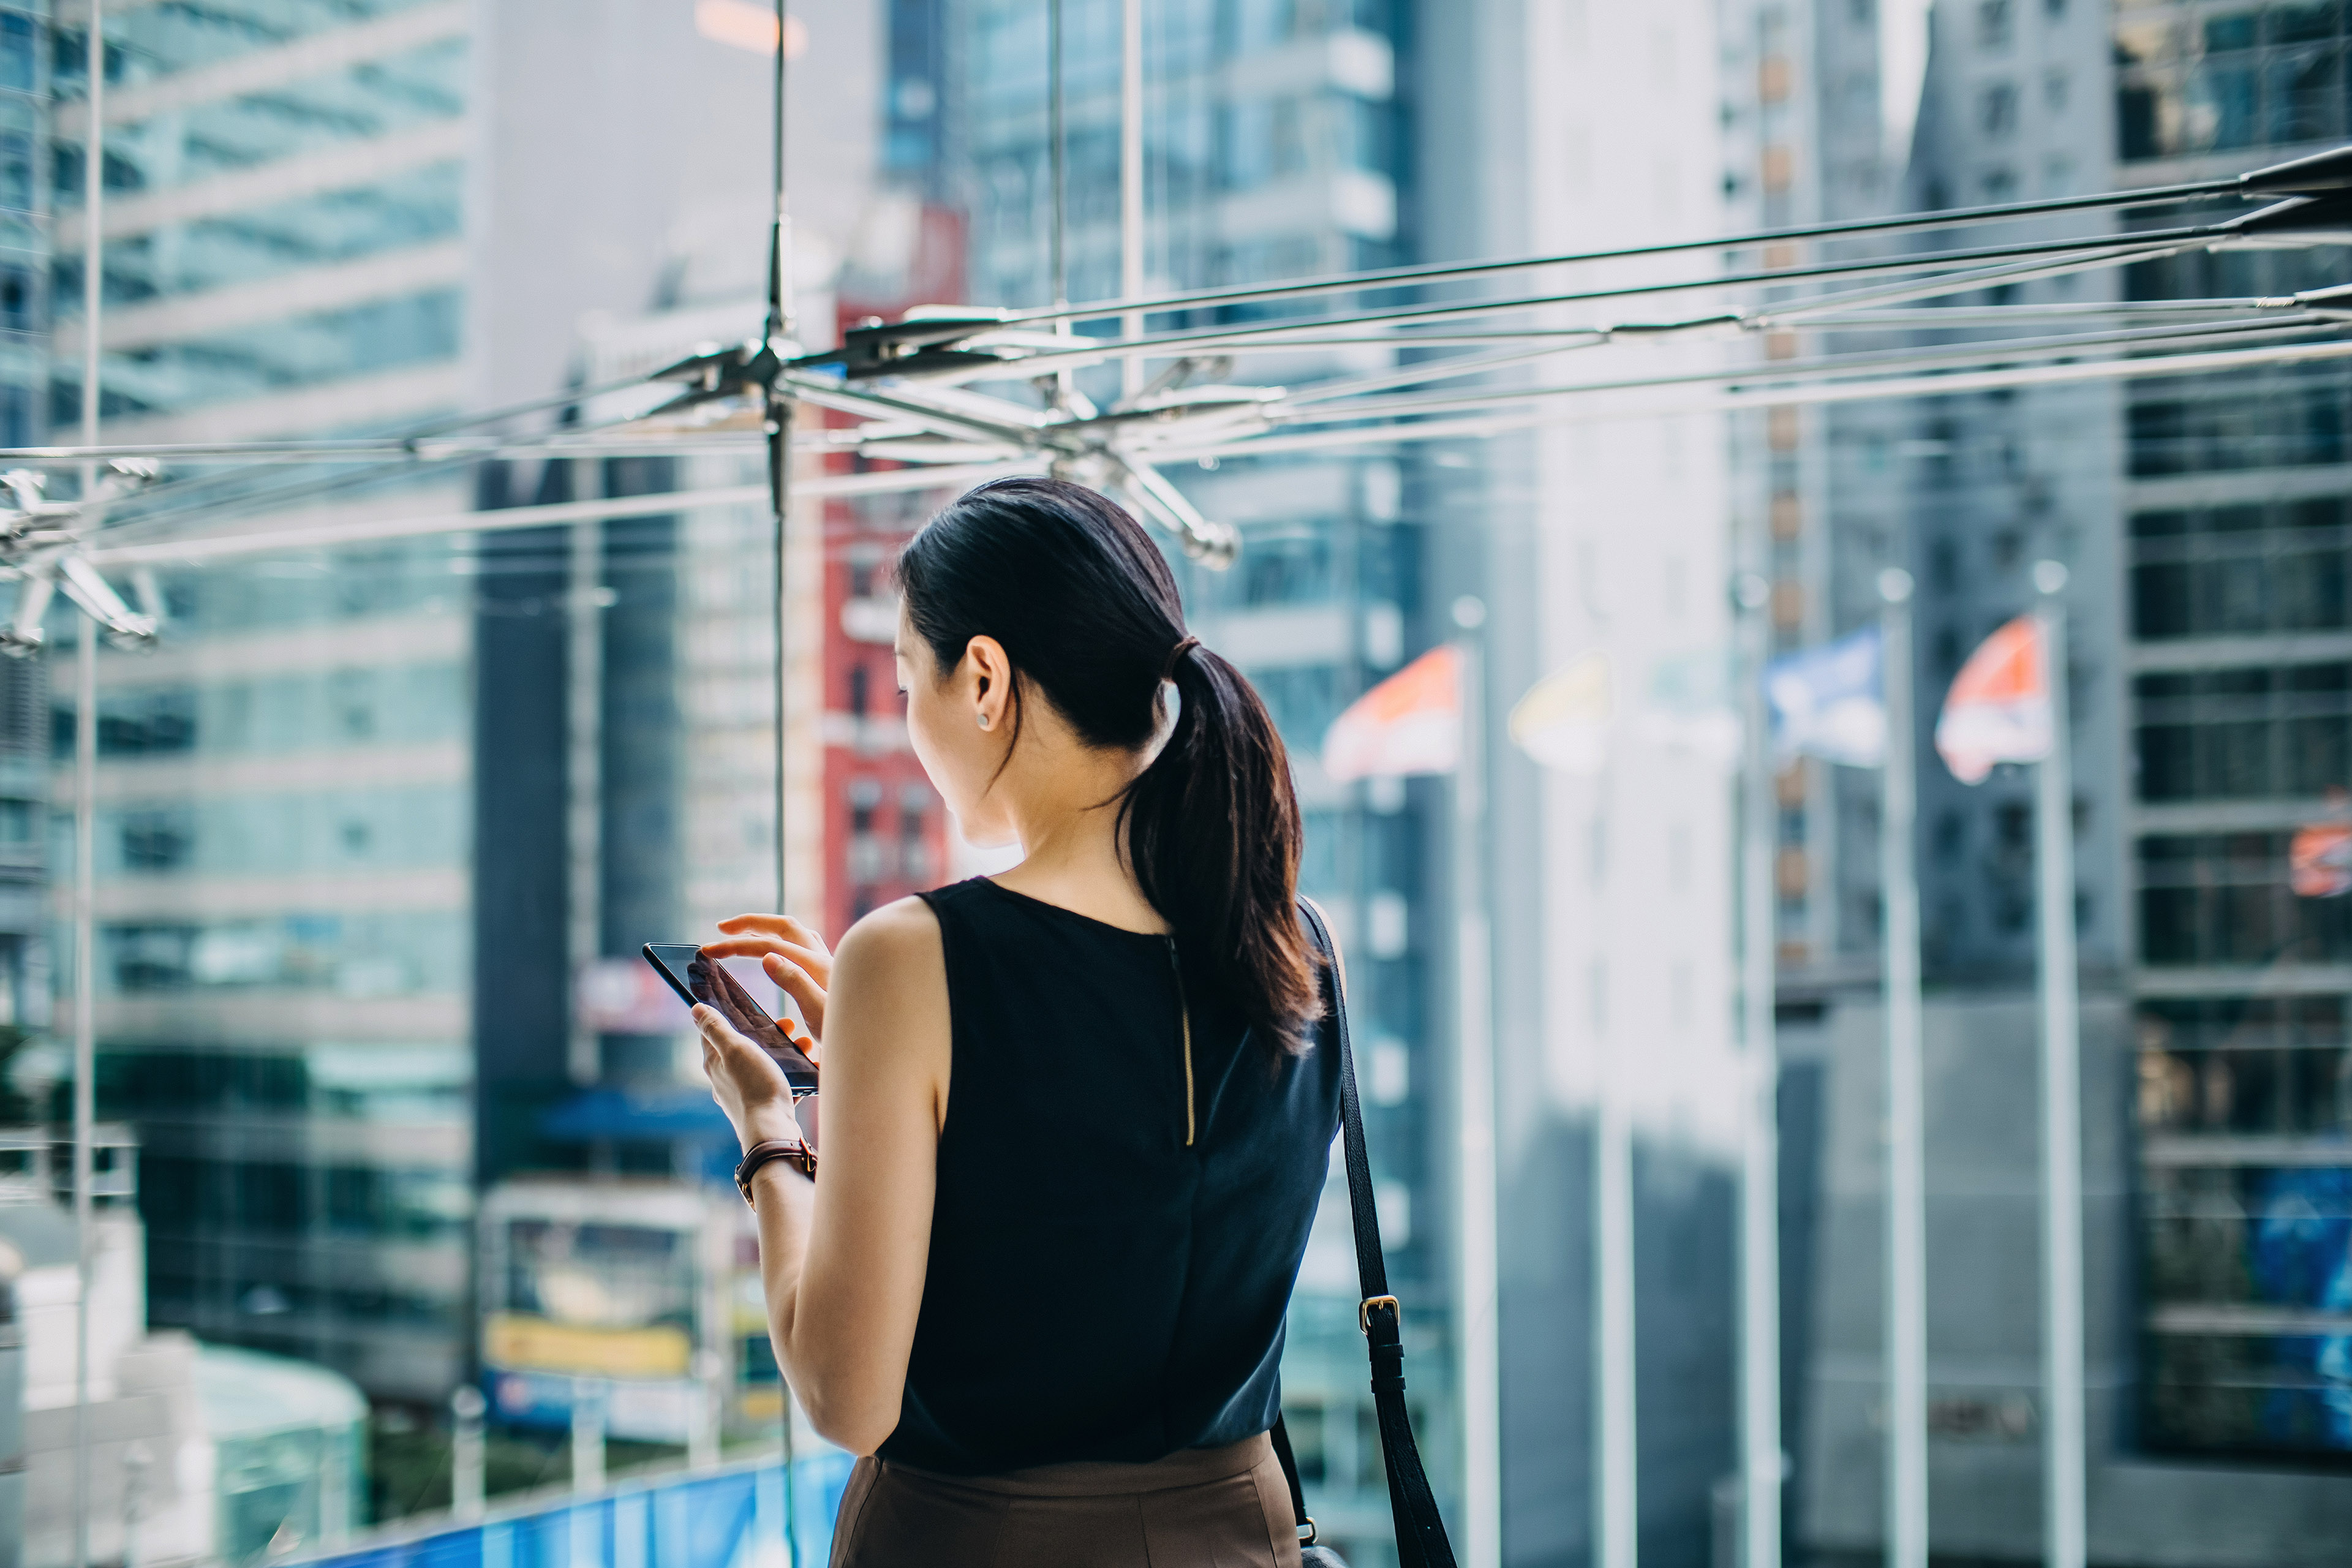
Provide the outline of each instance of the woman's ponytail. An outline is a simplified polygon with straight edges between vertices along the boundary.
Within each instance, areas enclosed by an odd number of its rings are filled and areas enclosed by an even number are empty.
[[[909,620],[944,668],[952,668],[973,636],[994,637],[1024,683],[1033,684],[1088,745],[1135,751],[1150,744],[1166,720],[1160,685],[1172,681],[1180,706],[1160,752],[1119,804],[1131,865],[1144,895],[1171,924],[1191,975],[1247,1020],[1278,1052],[1303,1050],[1306,1026],[1319,1011],[1317,973],[1295,902],[1302,829],[1285,746],[1261,699],[1240,671],[1185,632],[1177,584],[1166,561],[1131,517],[1099,493],[1063,480],[1017,478],[983,485],[951,502],[905,547],[897,570]]]
[[[1303,1047],[1302,1026],[1318,1011],[1318,991],[1309,950],[1297,913],[1297,876],[1302,832],[1286,748],[1260,697],[1235,667],[1188,637],[1171,660],[1180,710],[1161,752],[1133,784],[1125,805],[1129,851],[1141,890],[1190,946],[1197,971],[1286,1051]]]

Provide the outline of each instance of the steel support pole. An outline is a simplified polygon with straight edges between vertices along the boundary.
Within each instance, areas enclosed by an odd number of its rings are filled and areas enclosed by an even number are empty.
[[[90,1372],[89,1298],[93,1284],[94,992],[94,812],[97,721],[96,619],[85,615],[79,622],[76,737],[76,880],[73,1199],[77,1249],[73,1484],[73,1562],[76,1568],[88,1568],[91,1559],[89,1415]],[[103,268],[104,52],[102,0],[90,0],[86,42],[87,70],[84,201],[83,361],[79,406],[80,437],[86,448],[99,446]],[[98,489],[98,464],[83,464],[80,492],[86,505]]]
[[[458,1386],[450,1396],[452,1417],[452,1516],[459,1521],[479,1521],[485,1511],[486,1495],[485,1416],[488,1403],[478,1389],[469,1384]]]
[[[573,1085],[592,1085],[601,1078],[600,1035],[581,1006],[580,985],[602,952],[601,901],[602,821],[601,779],[604,607],[601,602],[604,527],[600,519],[573,522],[569,531],[567,685],[566,726],[567,970],[572,987],[568,1015],[567,1074]],[[595,465],[574,461],[572,471],[581,476],[593,472]]]
[[[1886,1559],[1889,1568],[1927,1568],[1928,1554],[1927,1401],[1925,1255],[1923,1050],[1918,901],[1915,858],[1916,777],[1910,600],[1914,585],[1907,573],[1892,568],[1881,574],[1882,680],[1886,725],[1880,826],[1887,1112],[1885,1205]]]
[[[1741,1331],[1740,1455],[1742,1509],[1742,1568],[1780,1568],[1784,1464],[1781,1434],[1778,1100],[1779,1072],[1775,1012],[1777,967],[1774,871],[1777,813],[1763,676],[1769,651],[1769,584],[1753,574],[1740,582],[1738,595],[1746,652],[1742,698],[1745,755],[1738,795],[1741,823],[1739,898],[1743,1064],[1743,1158],[1739,1247]]]
[[[789,552],[792,517],[793,442],[796,404],[772,381],[767,393],[768,462],[772,513],[774,646],[773,722],[774,733],[776,914],[786,914],[791,889],[789,838],[790,752],[787,736],[790,656]],[[792,352],[783,345],[795,326],[788,199],[787,129],[787,0],[775,0],[778,37],[773,81],[773,223],[770,310],[765,328],[767,354],[773,356]],[[795,1489],[794,1395],[780,1365],[782,1458],[781,1499],[786,1568],[800,1568]]]
[[[1066,91],[1065,66],[1066,33],[1063,0],[1047,0],[1048,60],[1047,141],[1049,192],[1051,210],[1048,256],[1049,287],[1053,305],[1057,309],[1067,305]],[[1058,323],[1058,331],[1070,331],[1070,323]]]
[[[2075,900],[2065,611],[2061,597],[2068,575],[2063,563],[2043,560],[2033,568],[2041,602],[2037,616],[2051,711],[2052,741],[2048,756],[2038,764],[2036,803],[2043,1181],[2044,1533],[2046,1568],[2082,1568],[2086,1559],[2086,1483],[2079,1023],[2074,916]]]
[[[570,1422],[571,1490],[575,1498],[591,1498],[604,1491],[605,1473],[609,1384],[605,1380],[577,1375],[572,1379]]]
[[[1142,26],[1143,0],[1123,0],[1120,153],[1121,242],[1121,297],[1131,300],[1142,298],[1145,287],[1144,92]],[[1145,384],[1145,363],[1139,356],[1129,356],[1121,361],[1121,396],[1131,397]],[[1121,336],[1130,339],[1140,337],[1145,330],[1145,315],[1137,311],[1121,318]]]
[[[95,1245],[93,1204],[94,1112],[94,905],[97,644],[100,629],[95,618],[83,616],[78,625],[75,749],[75,890],[72,1198],[77,1252],[73,1491],[75,1565],[88,1568],[91,1559],[90,1529],[91,1489],[89,1410],[91,1373],[90,1310]]]

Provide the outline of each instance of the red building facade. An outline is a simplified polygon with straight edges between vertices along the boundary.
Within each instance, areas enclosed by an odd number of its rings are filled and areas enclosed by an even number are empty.
[[[892,651],[898,608],[887,571],[898,550],[946,496],[926,491],[895,495],[827,498],[824,507],[824,759],[825,931],[835,938],[869,910],[941,883],[949,875],[949,816],[909,748]],[[964,229],[955,214],[927,206],[905,279],[882,289],[845,284],[837,325],[843,330],[869,316],[892,317],[909,305],[961,300]],[[850,454],[826,459],[835,471],[857,471],[877,466]],[[828,424],[852,424],[846,416],[828,415]]]

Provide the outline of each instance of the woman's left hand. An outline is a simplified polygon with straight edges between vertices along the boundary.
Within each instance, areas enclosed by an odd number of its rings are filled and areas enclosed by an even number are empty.
[[[795,1114],[790,1084],[772,1058],[707,1003],[695,1005],[691,1013],[701,1038],[703,1067],[715,1100],[729,1119],[744,1150],[761,1141],[802,1142],[804,1135]]]
[[[704,944],[701,952],[712,958],[754,957],[760,960],[765,975],[797,1003],[809,1029],[821,1040],[824,1029],[833,957],[819,932],[788,915],[744,914],[719,921],[722,940]]]

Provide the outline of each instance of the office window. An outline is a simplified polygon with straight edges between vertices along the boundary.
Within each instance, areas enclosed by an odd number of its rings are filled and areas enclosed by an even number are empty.
[[[2338,497],[2284,502],[2256,502],[2192,510],[2140,512],[2131,521],[2130,607],[2134,635],[2145,640],[2335,629],[2352,624],[2352,531]]]
[[[2325,1326],[2346,1310],[2343,1252],[2352,1227],[2352,1171],[2320,1153],[2352,1131],[2352,1058],[2343,996],[2165,998],[2138,1006],[2137,1119],[2143,1148],[2139,1215],[2144,1276],[2143,1440],[2154,1448],[2212,1452],[2340,1454],[2352,1450],[2352,1417],[2341,1393],[2352,1374],[2352,1340]]]
[[[2135,680],[2137,753],[2139,797],[2150,802],[2299,797],[2311,799],[2352,786],[2352,665],[2336,662],[2318,665],[2225,668],[2140,676]]]
[[[2141,963],[2153,967],[2245,965],[2283,972],[2301,965],[2352,962],[2352,900],[2298,897],[2289,884],[2289,831],[2250,831],[2155,836],[2141,838],[2136,847],[2141,905]]]
[[[2018,121],[2018,93],[2013,83],[1999,82],[1983,89],[1979,100],[1979,117],[1981,132],[1989,139],[2006,139],[2016,132]]]

